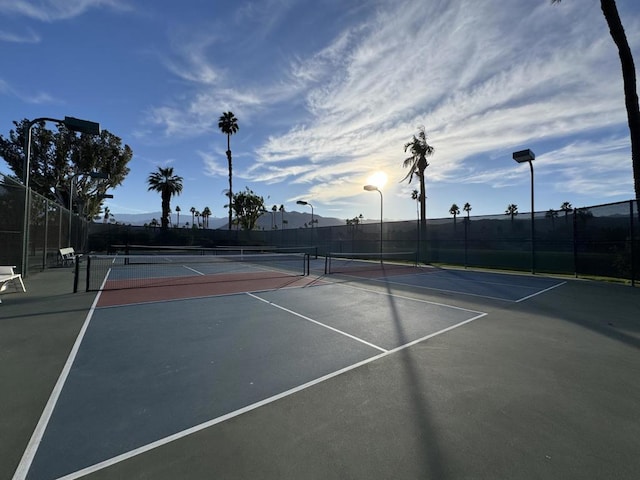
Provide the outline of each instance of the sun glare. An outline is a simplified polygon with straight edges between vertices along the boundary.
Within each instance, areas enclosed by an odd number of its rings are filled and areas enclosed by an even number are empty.
[[[380,171],[379,171],[370,176],[367,181],[367,184],[373,185],[379,188],[380,190],[386,184],[387,180],[387,176],[384,172]]]

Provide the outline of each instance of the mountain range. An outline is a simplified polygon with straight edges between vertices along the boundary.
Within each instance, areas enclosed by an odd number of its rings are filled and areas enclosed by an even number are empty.
[[[257,226],[258,229],[267,230],[273,229],[274,222],[278,229],[283,228],[289,229],[311,227],[311,214],[293,211],[284,213],[284,218],[281,212],[274,212],[269,211],[258,219]],[[110,216],[113,220],[119,224],[138,226],[150,224],[154,218],[159,222],[161,217],[161,212],[152,212],[148,213],[134,214],[115,213]],[[316,227],[342,225],[346,225],[346,219],[342,219],[331,217],[323,217],[315,214],[313,218]],[[227,228],[228,221],[228,217],[218,217],[210,216],[208,219],[208,229],[214,229]],[[187,223],[192,226],[193,220],[192,215],[188,212],[180,214],[179,227],[184,227]],[[171,219],[176,225],[178,220],[175,212],[171,214]],[[370,222],[366,220],[362,221],[366,223]],[[101,219],[96,222],[104,221]]]

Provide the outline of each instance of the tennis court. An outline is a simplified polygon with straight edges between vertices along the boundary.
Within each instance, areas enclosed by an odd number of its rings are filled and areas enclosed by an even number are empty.
[[[288,258],[228,258],[202,262],[166,256],[160,264],[141,257],[113,260],[103,273],[102,290],[98,293],[14,479],[109,478],[205,478],[205,471],[222,478],[388,478],[395,470],[395,478],[463,478],[455,473],[487,448],[515,449],[517,458],[497,467],[503,474],[513,468],[513,478],[543,478],[527,474],[511,462],[524,461],[526,448],[549,450],[534,462],[539,474],[552,472],[583,439],[554,451],[568,438],[585,434],[575,424],[558,439],[545,438],[556,429],[550,424],[540,425],[539,406],[521,410],[516,401],[568,403],[577,393],[552,381],[553,389],[537,388],[559,369],[573,370],[565,364],[552,365],[556,358],[583,348],[568,332],[576,325],[565,318],[558,326],[537,312],[573,290],[564,279],[384,264],[324,275],[324,260],[303,258],[301,267],[290,268]],[[629,352],[639,348],[632,334],[616,359],[632,359],[632,370],[640,364]],[[550,354],[540,359],[535,352],[543,340],[566,343],[552,345]],[[462,447],[463,460],[455,462],[447,445]],[[591,380],[612,379],[604,364]],[[585,397],[575,406],[582,415],[588,410],[590,400]],[[551,409],[546,412],[551,423],[567,412]],[[512,422],[523,422],[520,427],[512,425],[511,439],[500,437]],[[629,436],[640,432],[637,424],[626,424]],[[527,355],[542,363],[538,369],[527,364]],[[542,438],[531,432],[527,440],[522,432],[542,428]],[[493,478],[489,466],[475,478]],[[600,420],[586,427],[587,431],[602,427]],[[594,355],[610,354],[613,344]],[[499,438],[506,443],[499,447],[491,443]],[[622,409],[620,421],[632,413]],[[504,324],[517,319],[518,328]]]

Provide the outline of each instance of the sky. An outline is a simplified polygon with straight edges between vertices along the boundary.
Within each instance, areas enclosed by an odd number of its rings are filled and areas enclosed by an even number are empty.
[[[227,139],[217,127],[222,112],[233,111],[240,129],[231,139],[234,193],[247,188],[264,197],[266,207],[284,205],[286,211],[309,212],[311,208],[295,204],[298,199],[310,202],[316,215],[349,219],[361,214],[367,219],[384,218],[390,220],[415,220],[418,207],[410,194],[419,184],[404,181],[405,144],[423,127],[433,151],[426,174],[427,218],[447,218],[451,205],[471,204],[471,215],[503,214],[508,204],[517,204],[520,212],[530,212],[530,168],[512,161],[512,152],[530,148],[534,153],[535,211],[557,210],[564,201],[580,207],[634,199],[630,146],[619,58],[597,0],[564,0],[557,6],[546,0],[167,0],[0,0],[0,48],[4,66],[0,71],[0,133],[7,137],[15,119],[71,116],[97,122],[132,148],[131,172],[106,203],[116,220],[119,214],[160,212],[160,194],[147,191],[147,177],[159,167],[171,167],[183,180],[183,192],[171,201],[185,211],[209,207],[215,217],[227,217],[225,192],[228,188]],[[636,62],[640,66],[640,1],[616,1]],[[386,174],[379,193],[364,191],[363,186]],[[0,172],[11,173],[6,163],[0,159]]]

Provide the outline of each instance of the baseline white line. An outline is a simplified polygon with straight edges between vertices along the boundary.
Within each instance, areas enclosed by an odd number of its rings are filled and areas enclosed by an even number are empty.
[[[14,474],[13,480],[24,480],[28,473],[43,436],[67,378],[85,334],[87,330],[100,297],[101,292],[99,291],[94,300],[91,306],[88,314],[69,355],[61,373],[54,387],[37,425]],[[103,280],[103,287],[108,275]]]
[[[452,305],[436,302],[415,298],[402,295],[374,290],[349,284],[339,284],[351,288],[364,291],[381,295],[391,296],[397,298],[409,300],[427,304],[449,308],[463,311],[473,313],[485,313],[482,312]]]
[[[515,303],[518,303],[526,300],[546,292],[561,286],[567,283],[568,282],[564,281],[560,283],[547,288],[530,295],[522,298],[515,301]]]
[[[389,355],[410,347],[415,344],[425,340],[447,332],[483,317],[488,314],[482,313],[476,316],[396,348],[379,354],[316,379],[276,395],[203,423],[117,456],[62,477],[56,480],[76,480],[84,476],[109,467],[172,442],[206,429],[221,423],[304,390]]]
[[[246,294],[254,298],[293,315],[315,324],[344,336],[378,350],[384,353],[388,352],[388,350],[380,347],[357,337],[335,328],[325,324],[287,308],[264,299],[258,296],[248,292]]]
[[[425,290],[431,290],[440,292],[457,294],[476,297],[513,303],[515,301],[499,297],[494,297],[485,295],[469,293],[461,290],[450,290],[415,284],[398,282],[391,281],[387,279],[371,278],[364,279],[356,276],[344,274],[339,274],[342,276],[351,278],[362,281],[363,280],[371,281],[381,283],[397,285],[408,286],[418,288]],[[341,284],[341,282],[334,282],[334,284]],[[428,275],[434,275],[433,273]]]

